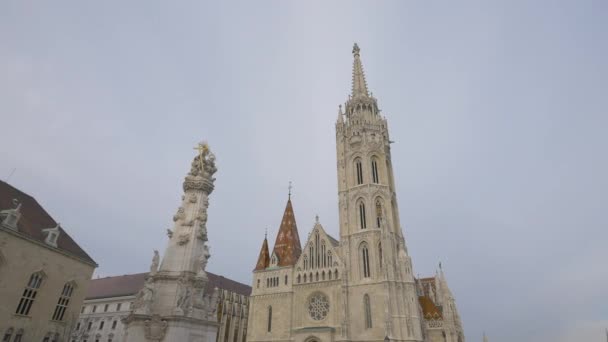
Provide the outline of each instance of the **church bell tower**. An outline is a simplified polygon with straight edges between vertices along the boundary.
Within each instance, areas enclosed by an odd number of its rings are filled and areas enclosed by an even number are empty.
[[[346,317],[343,325],[352,337],[361,334],[373,334],[372,338],[381,333],[393,340],[423,341],[417,302],[417,297],[411,262],[400,225],[392,164],[387,120],[382,116],[376,99],[368,90],[358,45],[354,43],[353,54],[352,90],[344,107],[340,106],[336,126],[337,163],[340,235],[342,253],[348,273],[343,291],[348,293],[349,303],[353,297],[356,302],[368,295],[376,303],[382,303],[380,311],[376,311],[373,316],[381,318],[383,332],[364,330],[358,332],[359,327],[350,323],[357,320]],[[354,311],[348,308],[347,312]]]

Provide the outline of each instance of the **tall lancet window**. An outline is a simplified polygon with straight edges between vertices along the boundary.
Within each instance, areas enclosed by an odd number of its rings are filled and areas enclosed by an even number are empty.
[[[268,320],[267,331],[270,332],[271,332],[272,324],[272,306],[269,306],[268,309]]]
[[[362,229],[366,229],[366,217],[365,206],[363,202],[362,201],[359,205],[359,214],[360,228]]]
[[[27,316],[28,315],[36,297],[38,289],[39,289],[42,283],[43,279],[42,275],[39,273],[35,273],[31,275],[28,283],[25,288],[18,306],[15,312],[15,314]]]
[[[372,170],[372,177],[373,183],[379,183],[379,178],[377,162],[376,158],[373,158],[371,162]]]
[[[60,296],[53,315],[52,320],[58,321],[62,321],[66,310],[69,305],[69,302],[74,289],[73,283],[66,283],[63,288],[62,292]]]
[[[380,269],[382,269],[383,265],[383,257],[382,244],[380,243],[379,242],[378,247],[379,259]]]
[[[365,278],[369,278],[370,276],[369,257],[369,253],[368,248],[366,244],[362,244],[361,251],[362,261],[362,265],[363,277]]]
[[[360,159],[357,159],[355,162],[356,173],[357,183],[358,185],[363,184],[363,171],[362,164]]]
[[[378,201],[380,200],[376,201],[376,224],[377,228],[380,228],[381,226],[382,214],[382,205],[380,201]]]
[[[371,310],[370,299],[368,294],[364,294],[364,304],[365,324],[365,328],[368,329],[372,328],[372,321]]]

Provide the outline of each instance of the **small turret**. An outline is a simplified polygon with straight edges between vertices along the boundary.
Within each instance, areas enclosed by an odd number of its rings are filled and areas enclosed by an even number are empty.
[[[262,246],[256,266],[254,270],[255,271],[266,269],[269,266],[270,260],[269,250],[268,245],[266,233],[264,239]]]

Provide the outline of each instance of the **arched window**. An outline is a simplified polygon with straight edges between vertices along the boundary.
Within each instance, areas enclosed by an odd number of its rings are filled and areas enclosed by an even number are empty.
[[[36,297],[37,292],[41,285],[43,280],[43,277],[41,273],[37,272],[37,273],[32,274],[26,286],[21,299],[15,313],[19,315],[28,315]]]
[[[359,207],[359,214],[360,228],[362,229],[366,229],[366,221],[365,204],[362,202],[360,202]]]
[[[379,183],[379,176],[378,171],[377,162],[376,158],[372,158],[371,164],[372,166],[372,177],[373,183]]]
[[[270,278],[267,278],[266,281],[267,284],[265,285],[268,287],[270,287]]]
[[[306,255],[304,257],[304,270],[307,270],[308,268],[308,259]]]
[[[284,280],[285,285],[289,284],[288,283],[288,275],[285,275]]]
[[[24,331],[23,329],[19,329],[16,334],[14,339],[13,342],[22,342],[22,338],[24,333]]]
[[[362,244],[361,251],[362,261],[362,265],[363,277],[366,278],[370,277],[369,257],[369,252],[366,244]]]
[[[325,271],[322,271],[321,278],[321,280],[325,280]]]
[[[11,327],[9,328],[8,328],[4,334],[2,341],[4,342],[7,341],[11,341],[11,338],[13,334],[14,329]]]
[[[382,269],[383,265],[383,256],[382,245],[380,242],[378,245],[378,251],[379,259],[380,269]]]
[[[328,280],[332,280],[332,272],[331,269],[328,273]]]
[[[330,267],[332,266],[332,256],[331,251],[328,251],[328,257],[327,255],[328,261],[327,266]]]
[[[257,279],[257,288],[259,288],[260,284],[260,279]]]
[[[371,312],[370,299],[368,294],[364,294],[364,306],[365,324],[365,328],[368,329],[372,328],[372,317]]]
[[[377,200],[376,203],[376,227],[379,228],[381,227],[382,213],[382,205],[380,200]]]
[[[315,266],[314,250],[313,243],[311,243],[311,245],[309,247],[309,253],[311,258],[310,260],[311,268],[312,270]]]
[[[301,275],[298,275],[297,280],[298,285],[300,282],[301,284]]]
[[[271,332],[272,324],[272,306],[269,306],[268,309],[268,320],[267,331],[270,332]]]
[[[304,283],[308,282],[307,281],[307,276],[308,275],[304,274],[303,279]]]
[[[355,160],[355,167],[356,173],[357,185],[363,184],[363,171],[362,164],[360,159],[356,159],[358,160]]]
[[[66,283],[64,286],[59,298],[54,312],[52,318],[52,320],[58,321],[62,321],[64,317],[65,312],[69,304],[70,299],[74,289],[74,285],[71,283]]]
[[[334,273],[335,275],[335,279],[338,279],[338,270],[336,269]]]
[[[325,241],[323,241],[321,245],[321,251],[322,255],[321,259],[322,263],[322,267],[326,267],[327,265],[327,259],[326,248]]]

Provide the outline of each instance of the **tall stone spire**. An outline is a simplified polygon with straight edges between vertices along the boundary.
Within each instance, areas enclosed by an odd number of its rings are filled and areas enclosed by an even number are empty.
[[[176,341],[190,339],[193,332],[197,332],[197,336],[206,340],[214,340],[217,332],[217,326],[215,314],[218,291],[206,291],[208,280],[205,270],[210,255],[207,243],[207,210],[209,203],[209,196],[214,189],[214,175],[217,170],[214,156],[206,143],[197,145],[198,154],[191,163],[191,168],[183,183],[184,194],[181,198],[181,204],[173,218],[173,230],[169,230],[169,241],[159,268],[156,252],[143,288],[138,294],[133,304],[131,313],[125,320],[125,341],[132,342],[155,341]]]
[[[266,269],[269,265],[270,260],[269,249],[267,239],[267,237],[265,236],[256,266],[254,270],[255,271]]]
[[[354,59],[353,65],[352,86],[352,94],[351,94],[353,98],[362,97],[368,97],[369,95],[366,82],[361,60],[360,57],[360,47],[355,42],[352,51]]]
[[[301,246],[295,218],[290,197],[288,200],[274,246],[273,253],[278,259],[278,266],[290,266],[296,263],[301,253]]]

